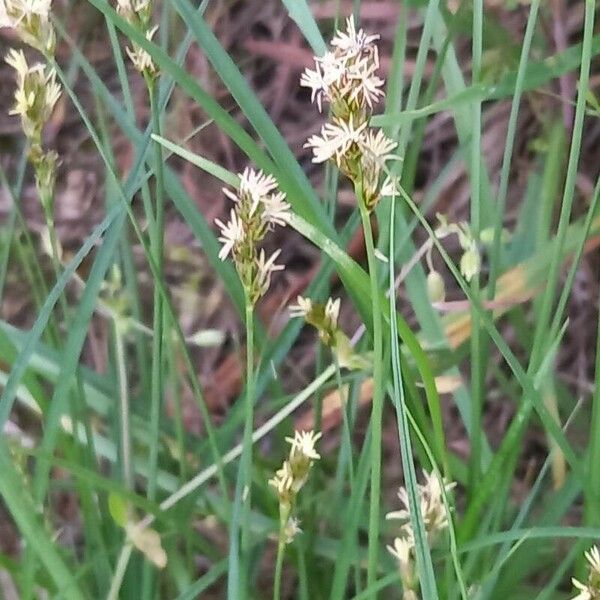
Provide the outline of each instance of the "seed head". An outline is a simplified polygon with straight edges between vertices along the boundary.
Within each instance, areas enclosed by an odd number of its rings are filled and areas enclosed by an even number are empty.
[[[235,203],[230,212],[230,219],[226,224],[218,219],[215,221],[221,232],[219,239],[223,245],[219,255],[222,261],[231,254],[249,299],[253,304],[268,291],[273,272],[283,270],[284,266],[274,264],[281,251],[277,250],[268,258],[259,245],[275,225],[283,226],[288,222],[290,214],[290,206],[285,200],[285,194],[277,190],[277,182],[272,176],[246,167],[240,178],[240,186],[236,192],[223,188],[224,194]]]
[[[14,28],[23,42],[38,50],[48,56],[53,55],[56,42],[54,29],[50,21],[50,13],[52,0],[0,0],[0,28],[5,27]]]
[[[50,118],[54,108],[61,94],[61,87],[56,81],[56,74],[54,70],[40,63],[29,66],[23,52],[11,49],[5,59],[8,64],[15,69],[17,80],[17,87],[14,94],[15,104],[9,114],[20,116],[23,130],[32,144],[40,144],[43,127]]]

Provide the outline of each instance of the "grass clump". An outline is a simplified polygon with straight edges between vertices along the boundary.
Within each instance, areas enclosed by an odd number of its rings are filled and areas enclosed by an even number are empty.
[[[4,113],[16,129],[0,177],[10,207],[0,246],[0,364],[1,386],[0,492],[7,542],[0,544],[0,594],[7,598],[249,598],[559,599],[592,600],[600,596],[597,539],[600,535],[598,297],[599,173],[591,147],[597,133],[595,2],[579,0],[569,21],[563,5],[428,2],[421,6],[355,2],[352,8],[300,1],[253,3],[231,10],[205,3],[89,0],[70,11],[47,0],[0,0],[0,35],[11,43],[5,63],[16,75],[16,90]],[[64,116],[74,113],[88,156],[104,182],[91,192],[100,222],[87,221],[78,201],[73,209],[85,233],[70,237],[63,221],[76,164]],[[260,19],[281,32],[293,31],[301,60],[289,66],[290,40],[247,38],[245,59],[224,24]],[[112,80],[108,81],[89,51],[82,15],[104,22]],[[44,222],[39,234],[28,202],[30,181]],[[266,73],[255,52],[286,68]],[[287,109],[296,116],[291,131],[284,122]],[[27,317],[8,308],[25,305]],[[509,48],[505,64],[494,58]]]

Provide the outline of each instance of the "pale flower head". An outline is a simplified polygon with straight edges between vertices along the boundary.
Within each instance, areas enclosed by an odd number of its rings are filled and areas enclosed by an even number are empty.
[[[50,13],[52,0],[0,0],[0,28],[6,27],[15,28],[23,42],[35,48],[45,54],[53,54],[56,40],[53,26],[50,21]]]
[[[300,84],[311,89],[311,101],[315,102],[321,112],[323,98],[331,104],[334,115],[345,118],[354,114],[364,120],[366,109],[372,110],[373,104],[385,95],[380,88],[385,82],[375,74],[380,66],[376,42],[380,35],[367,35],[361,28],[357,33],[352,16],[346,22],[346,31],[337,31],[331,43],[333,50],[325,53],[321,58],[315,56],[315,68],[305,70],[301,77]]]
[[[298,534],[302,533],[300,526],[300,521],[294,517],[290,517],[287,522],[284,528],[283,533],[286,545],[292,543],[295,538]]]
[[[572,577],[572,583],[575,588],[579,591],[577,595],[570,600],[595,600],[594,594],[594,590],[591,589],[590,586],[584,584]]]
[[[286,441],[292,445],[290,453],[293,456],[299,454],[309,460],[319,460],[320,456],[316,451],[315,444],[320,438],[322,434],[321,432],[316,433],[312,430],[308,431],[295,431],[294,438],[286,437]]]
[[[263,248],[261,249],[258,257],[257,264],[256,287],[259,297],[264,295],[270,286],[272,273],[278,271],[284,270],[284,265],[275,264],[275,262],[282,250],[278,249],[267,259]]]
[[[334,300],[331,298],[329,298],[325,306],[325,315],[329,320],[329,324],[334,330],[337,326],[339,315],[341,300],[338,298]]]
[[[593,546],[590,550],[586,551],[584,555],[590,567],[590,570],[599,576],[600,576],[600,552],[597,546]]]
[[[332,159],[340,166],[341,166],[346,155],[351,148],[353,144],[359,144],[362,135],[367,126],[366,122],[355,127],[351,116],[348,121],[340,119],[336,119],[331,123],[326,123],[322,128],[320,136],[316,135],[311,136],[304,145],[304,147],[312,148],[314,156],[312,162],[319,163]]]
[[[288,461],[284,461],[281,468],[277,470],[273,478],[271,478],[268,482],[276,491],[280,497],[289,494],[294,482],[294,477]]]
[[[218,256],[223,261],[233,250],[235,245],[243,241],[245,236],[243,224],[234,210],[231,208],[230,215],[230,221],[225,224],[219,219],[215,219],[215,222],[221,230],[221,235],[218,239],[223,245]]]
[[[150,54],[146,50],[134,43],[131,48],[126,48],[127,53],[135,69],[144,75],[154,76],[159,72]],[[155,26],[145,31],[145,36],[148,41],[151,41],[159,26]]]
[[[399,144],[386,136],[382,129],[373,130],[369,129],[358,139],[359,145],[365,156],[368,160],[372,160],[382,166],[386,161],[400,158],[392,152]]]
[[[20,116],[25,135],[35,143],[40,142],[42,128],[50,118],[61,93],[61,87],[56,81],[56,74],[54,70],[40,63],[29,66],[23,52],[11,49],[6,57],[7,64],[14,68],[17,78],[17,88],[14,95],[15,103],[9,114]]]
[[[374,42],[380,39],[379,34],[367,35],[362,28],[356,31],[354,16],[352,15],[346,19],[346,32],[338,30],[331,41],[331,45],[335,47],[345,55],[353,56],[362,52],[368,47],[373,46]]]
[[[284,226],[288,223],[290,215],[290,207],[289,202],[285,201],[286,195],[282,192],[265,195],[262,199],[263,207],[263,217],[269,224],[274,225]]]
[[[261,170],[255,170],[247,166],[239,176],[240,178],[240,184],[239,191],[240,195],[246,194],[250,194],[251,196],[261,198],[268,195],[277,188],[277,181],[272,175],[266,174]]]
[[[443,498],[443,494],[448,492],[454,488],[457,483],[447,483],[440,479],[434,471],[430,474],[423,470],[424,484],[417,484],[420,510],[426,530],[430,539],[434,539],[438,532],[447,528],[449,523],[447,510]],[[398,497],[403,507],[402,509],[388,513],[385,519],[397,519],[405,522],[407,536],[412,538],[412,531],[410,527],[410,507],[408,493],[405,487],[400,487],[398,493]]]
[[[390,553],[400,564],[404,564],[408,563],[410,559],[410,555],[412,551],[413,547],[409,540],[403,537],[396,537],[393,542],[393,546],[389,545],[388,544],[387,549]]]
[[[598,600],[600,597],[600,552],[597,546],[593,546],[592,548],[585,552],[584,556],[589,566],[588,578],[585,584],[572,577],[572,585],[580,592],[571,600]]]
[[[297,304],[289,306],[290,316],[293,317],[298,317],[305,318],[311,311],[313,307],[313,304],[310,298],[305,298],[299,295],[298,295],[296,300]]]

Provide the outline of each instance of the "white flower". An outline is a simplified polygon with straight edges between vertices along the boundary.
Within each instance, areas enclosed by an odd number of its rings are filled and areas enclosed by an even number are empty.
[[[29,66],[23,52],[12,49],[5,58],[6,62],[15,69],[17,76],[17,88],[14,95],[15,104],[9,115],[20,115],[24,132],[29,137],[35,137],[39,135],[44,124],[48,121],[61,94],[61,87],[56,81],[56,74],[54,70],[40,63]]]
[[[316,103],[320,113],[322,110],[322,99],[331,100],[330,87],[335,84],[340,85],[347,68],[345,58],[338,58],[333,52],[326,52],[321,58],[315,57],[315,70],[307,68],[301,76],[300,85],[311,89],[311,101]]]
[[[337,323],[339,315],[340,307],[341,300],[339,298],[335,300],[329,298],[325,306],[325,316],[329,319],[331,327],[334,329],[337,327]]]
[[[303,533],[299,525],[300,521],[294,517],[290,517],[287,522],[285,527],[283,531],[285,542],[286,544],[290,544],[299,533]]]
[[[579,590],[579,593],[574,597],[570,600],[593,600],[594,596],[593,595],[593,590],[590,590],[590,587],[580,582],[576,579],[572,577],[572,582],[573,586]]]
[[[597,546],[593,546],[590,550],[586,551],[584,555],[589,565],[591,570],[595,572],[596,574],[600,575],[600,552]]]
[[[410,559],[410,554],[413,546],[408,539],[404,538],[396,537],[393,542],[393,546],[388,545],[387,549],[398,561],[402,565],[409,563]]]
[[[396,148],[398,144],[386,136],[382,129],[375,131],[369,128],[365,133],[358,141],[360,148],[367,156],[367,158],[372,160],[382,166],[387,161],[393,159],[399,159],[396,155],[392,154],[392,150]]]
[[[234,210],[231,208],[230,217],[230,221],[225,224],[219,219],[215,219],[215,222],[221,230],[221,236],[217,239],[224,244],[218,255],[221,260],[225,260],[225,259],[233,249],[237,243],[243,240],[245,234],[243,224]]]
[[[117,12],[121,15],[127,18],[132,14],[141,15],[149,14],[151,6],[150,5],[150,0],[117,0]]]
[[[338,119],[331,123],[327,123],[322,127],[321,136],[315,135],[311,136],[307,141],[304,147],[312,148],[314,156],[312,162],[317,163],[325,162],[331,158],[335,158],[337,163],[346,154],[353,143],[358,143],[367,125],[366,121],[356,128],[355,128],[351,117],[348,122]]]
[[[375,63],[370,59],[364,59],[355,65],[348,73],[348,78],[351,83],[348,86],[351,91],[350,98],[360,101],[363,100],[372,109],[373,105],[381,98],[385,96],[385,92],[381,89],[385,82],[382,78],[378,77],[375,73],[378,68],[378,59]],[[376,57],[377,53],[375,48],[374,54]]]
[[[448,516],[443,499],[442,484],[446,493],[455,487],[456,483],[446,483],[439,479],[437,475],[433,472],[430,474],[425,471],[422,472],[426,482],[422,485],[418,484],[418,493],[420,504],[420,509],[425,527],[429,535],[433,536],[438,532],[448,527]],[[398,497],[404,508],[398,511],[391,512],[386,515],[386,519],[398,519],[407,522],[408,527],[407,532],[408,537],[412,537],[412,532],[408,523],[410,516],[410,508],[407,488],[401,487],[398,492]]]
[[[399,195],[399,178],[395,176],[386,176],[381,187],[380,192],[380,196],[391,197],[395,197]]]
[[[157,70],[155,65],[151,56],[147,51],[134,43],[133,48],[126,48],[127,53],[135,69],[142,73],[154,74]],[[145,32],[145,36],[148,41],[152,41],[154,35],[158,28],[158,24]]]
[[[253,199],[256,198],[257,202],[261,199],[265,197],[277,188],[277,182],[273,176],[265,173],[260,170],[256,171],[248,166],[240,176],[240,184],[239,191],[240,195],[249,194]]]
[[[290,214],[290,205],[285,200],[286,195],[282,191],[277,193],[268,195],[263,197],[263,218],[271,224],[276,224],[281,226],[285,226],[289,220]]]
[[[270,286],[272,272],[281,271],[284,269],[284,265],[279,265],[275,264],[275,261],[281,252],[279,248],[267,259],[263,248],[261,250],[257,260],[257,269],[256,282],[257,288],[263,296]]]
[[[277,492],[279,496],[284,496],[289,493],[292,488],[294,481],[294,477],[289,463],[286,459],[281,468],[277,470],[273,478],[271,478],[268,482]]]
[[[292,445],[291,452],[292,456],[297,453],[310,460],[319,460],[320,456],[315,449],[315,444],[321,436],[321,432],[316,433],[311,430],[309,431],[295,431],[294,438],[287,437],[284,439]]]
[[[298,317],[305,318],[311,311],[313,307],[312,302],[310,298],[305,298],[299,295],[296,300],[297,304],[289,306],[290,316],[293,317]]]
[[[331,45],[337,48],[345,54],[350,55],[355,55],[361,53],[369,46],[373,45],[373,43],[381,37],[377,34],[367,35],[361,28],[357,33],[353,15],[346,19],[346,32],[339,30],[331,41]]]
[[[38,18],[44,22],[48,22],[52,0],[0,0],[0,27],[18,27],[23,20],[34,18]]]

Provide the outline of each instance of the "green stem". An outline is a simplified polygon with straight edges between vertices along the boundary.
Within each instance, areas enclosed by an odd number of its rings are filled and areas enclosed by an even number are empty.
[[[246,381],[245,420],[242,445],[242,452],[237,476],[230,528],[229,545],[228,600],[241,600],[245,595],[247,588],[246,575],[240,569],[241,554],[240,549],[240,529],[242,534],[242,552],[247,555],[250,543],[249,537],[251,469],[252,463],[252,441],[254,394],[254,308],[246,292],[245,299],[246,350]]]
[[[280,506],[280,526],[278,539],[278,543],[274,581],[273,600],[280,600],[281,594],[281,582],[283,562],[285,551],[286,541],[285,543],[284,534],[285,528],[289,519],[290,509]]]
[[[154,331],[152,354],[150,420],[149,428],[150,436],[148,467],[148,477],[147,496],[149,500],[155,500],[157,491],[158,455],[159,448],[160,418],[163,396],[163,356],[164,342],[163,338],[164,318],[163,298],[160,289],[160,284],[163,280],[164,222],[164,192],[162,147],[159,143],[155,143],[154,148],[155,199],[154,229],[150,238],[151,246],[151,254],[156,266],[154,293],[153,331]],[[150,101],[152,129],[156,135],[161,135],[160,114],[158,104],[158,86],[156,81],[148,75],[146,80]],[[143,571],[142,588],[142,598],[147,599],[152,598],[153,577],[150,565],[146,563]]]
[[[371,419],[372,429],[371,452],[371,480],[368,540],[367,586],[375,585],[378,565],[378,559],[380,520],[381,457],[383,393],[384,389],[383,373],[383,334],[379,287],[377,277],[377,267],[370,215],[366,207],[363,195],[362,185],[359,181],[355,186],[355,191],[360,211],[365,240],[369,270],[371,294],[373,327],[373,395]]]
[[[156,495],[156,484],[158,453],[159,424],[163,390],[163,362],[162,358],[163,348],[163,300],[159,289],[159,285],[155,284],[154,288],[153,341],[150,422],[150,440],[148,494],[149,499],[154,499]],[[164,208],[162,149],[161,144],[155,143],[154,151],[155,163],[155,214],[154,229],[151,239],[151,253],[156,266],[156,279],[163,281]],[[147,82],[151,108],[152,128],[157,135],[161,134],[160,117],[158,110],[156,95],[159,88],[153,80],[148,79]]]
[[[245,422],[243,437],[243,449],[241,462],[242,464],[244,485],[243,496],[242,531],[242,553],[247,556],[250,544],[250,521],[251,493],[252,445],[252,439],[254,416],[254,319],[253,306],[247,300],[246,305],[246,390]]]
[[[115,357],[118,373],[119,395],[120,409],[121,441],[123,468],[123,478],[129,490],[133,490],[133,472],[131,460],[131,446],[129,416],[129,406],[126,362],[123,335],[123,330],[124,324],[121,318],[117,318],[114,322],[115,350]]]
[[[133,547],[131,543],[127,542],[123,548],[123,550],[120,555],[117,563],[107,598],[107,600],[118,600],[119,596],[119,593]]]

